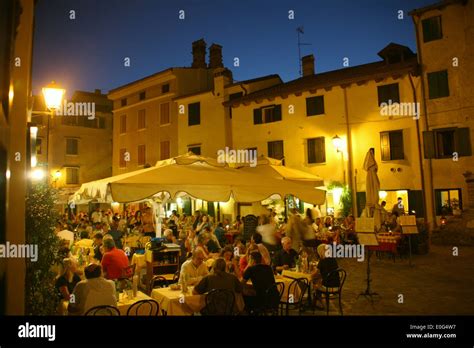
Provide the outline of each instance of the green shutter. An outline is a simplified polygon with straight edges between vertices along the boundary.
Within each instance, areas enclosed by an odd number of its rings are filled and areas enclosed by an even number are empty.
[[[389,133],[390,151],[390,158],[393,160],[399,160],[404,159],[403,137],[403,131],[395,131]]]
[[[207,214],[210,216],[215,217],[215,211],[214,202],[207,202]]]
[[[432,131],[423,131],[423,137],[424,157],[426,159],[436,158],[435,145],[435,141],[434,132]]]
[[[416,217],[423,217],[424,215],[424,205],[423,194],[421,190],[409,190],[408,193],[408,207],[410,214],[413,209],[416,213]]]
[[[325,151],[325,138],[323,137],[318,137],[320,138],[316,138],[315,146],[316,162],[319,163],[324,163],[326,162]]]
[[[457,150],[459,156],[471,156],[472,154],[472,148],[470,138],[470,131],[469,127],[464,127],[466,128],[458,128],[455,130],[456,152]]]
[[[442,202],[441,195],[442,190],[435,190],[435,201],[436,215],[438,216],[442,215],[442,209],[444,202]]]
[[[308,159],[308,163],[316,163],[316,159],[315,146],[316,139],[312,138],[314,139],[308,139],[307,142],[307,149]]]
[[[258,108],[253,110],[254,124],[262,124],[262,109]]]
[[[282,119],[282,113],[281,104],[274,106],[273,115],[273,121],[281,121]]]
[[[390,161],[391,159],[390,146],[390,139],[389,132],[382,132],[380,133],[381,147],[381,157],[382,161]]]

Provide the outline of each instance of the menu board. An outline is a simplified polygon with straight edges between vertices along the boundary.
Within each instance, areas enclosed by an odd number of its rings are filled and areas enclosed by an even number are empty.
[[[243,219],[243,239],[246,241],[251,239],[252,234],[254,234],[258,225],[258,218],[254,215],[246,215]]]
[[[400,226],[416,226],[416,216],[414,215],[403,215],[399,217],[399,222]]]
[[[367,232],[374,233],[375,229],[374,218],[360,217],[361,218],[356,218],[355,225],[355,231],[358,233],[362,233]]]
[[[379,244],[375,233],[361,233],[357,235],[358,240],[360,245],[371,246],[378,246]]]
[[[402,229],[402,233],[405,234],[418,234],[418,230],[417,226],[403,226]]]

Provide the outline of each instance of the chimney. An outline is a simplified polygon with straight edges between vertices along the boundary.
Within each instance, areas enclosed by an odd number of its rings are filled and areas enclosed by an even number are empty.
[[[210,68],[214,68],[223,67],[222,56],[222,46],[214,43],[210,46],[209,52],[210,51],[209,69]]]
[[[205,40],[201,39],[192,43],[192,48],[193,60],[192,67],[195,68],[206,68],[205,55],[206,57],[206,45]]]
[[[233,78],[232,71],[226,68],[219,67],[214,70],[214,94],[217,96],[224,97],[225,86],[233,82]]]
[[[303,77],[307,76],[314,75],[315,71],[314,64],[314,57],[311,53],[311,55],[309,55],[302,57],[302,65]]]

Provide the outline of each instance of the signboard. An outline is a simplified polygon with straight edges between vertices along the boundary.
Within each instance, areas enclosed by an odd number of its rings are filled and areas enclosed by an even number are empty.
[[[252,235],[256,232],[256,229],[258,225],[258,218],[254,215],[246,215],[243,219],[243,238],[245,241],[250,240]]]
[[[416,226],[416,216],[414,215],[403,215],[399,217],[399,222],[400,226]]]
[[[374,233],[375,229],[374,218],[361,217],[355,219],[355,230],[358,234],[360,232],[362,233],[366,232]]]

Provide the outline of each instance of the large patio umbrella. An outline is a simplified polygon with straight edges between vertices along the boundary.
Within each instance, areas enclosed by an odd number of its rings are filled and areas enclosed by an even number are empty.
[[[374,149],[372,147],[367,153],[364,163],[364,169],[367,173],[366,178],[366,212],[367,216],[375,218],[375,225],[379,227],[380,225],[380,217],[379,196],[380,184],[379,179],[377,174],[378,166],[375,157]]]
[[[320,177],[316,175],[292,168],[283,165],[281,160],[270,158],[262,155],[258,157],[256,164],[253,166],[249,163],[237,164],[235,167],[242,171],[255,173],[280,180],[288,181],[311,186],[314,187],[320,187],[324,186],[324,180]]]

